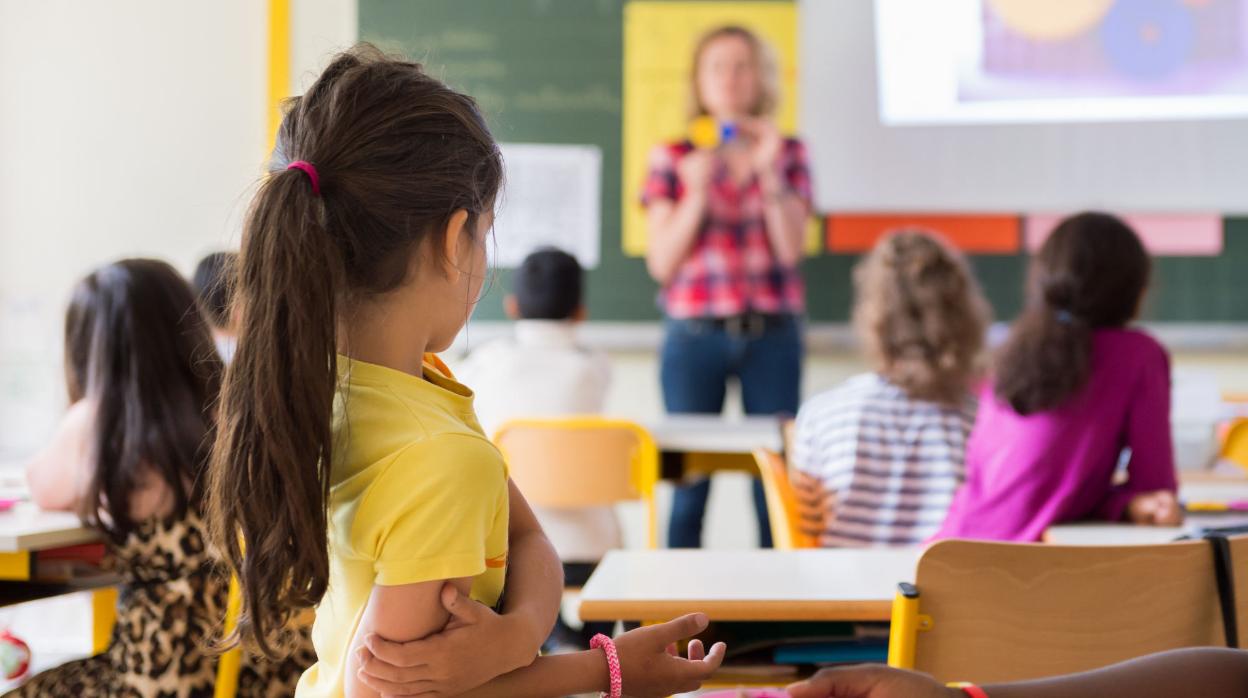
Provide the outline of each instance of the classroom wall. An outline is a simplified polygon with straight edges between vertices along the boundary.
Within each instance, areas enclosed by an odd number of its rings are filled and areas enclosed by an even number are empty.
[[[187,273],[202,253],[237,244],[240,221],[267,152],[266,129],[268,30],[266,1],[218,0],[210,2],[38,0],[0,0],[0,463],[24,457],[45,440],[64,402],[60,372],[60,322],[69,287],[89,269],[120,257],[138,255],[165,258]],[[297,88],[336,46],[350,45],[355,35],[355,0],[294,0],[292,7],[292,81]]]

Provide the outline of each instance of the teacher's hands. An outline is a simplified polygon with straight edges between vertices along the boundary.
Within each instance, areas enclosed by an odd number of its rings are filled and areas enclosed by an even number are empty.
[[[713,151],[697,149],[690,152],[683,156],[676,165],[677,174],[686,191],[701,195],[707,191],[714,174],[716,164],[716,157]]]
[[[763,118],[755,118],[743,122],[740,126],[741,130],[752,138],[753,143],[750,148],[750,158],[751,166],[758,175],[771,175],[777,173],[780,157],[783,147],[783,138],[780,132],[771,120]]]

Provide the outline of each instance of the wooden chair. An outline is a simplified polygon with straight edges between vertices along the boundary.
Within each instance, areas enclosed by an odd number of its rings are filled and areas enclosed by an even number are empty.
[[[819,547],[817,537],[811,529],[819,526],[804,525],[803,507],[789,477],[787,465],[778,453],[760,448],[753,453],[761,478],[767,503],[774,548],[781,550],[789,550]]]
[[[888,664],[929,673],[941,681],[1003,682],[1077,672],[1160,651],[1191,646],[1226,646],[1226,629],[1222,620],[1212,547],[1204,540],[1163,544],[1111,547],[1084,547],[976,542],[953,540],[933,544],[919,560],[915,585],[902,584],[893,607]],[[1231,539],[1232,559],[1239,580],[1248,578],[1248,538]],[[1241,603],[1236,615],[1241,645],[1248,618]]]
[[[657,548],[657,522],[654,501],[654,489],[659,476],[659,456],[654,440],[642,426],[630,421],[597,417],[569,417],[565,418],[523,419],[509,421],[499,429],[494,438],[508,465],[511,476],[531,504],[553,508],[575,508],[611,505],[621,501],[641,500],[646,507],[649,548]]]

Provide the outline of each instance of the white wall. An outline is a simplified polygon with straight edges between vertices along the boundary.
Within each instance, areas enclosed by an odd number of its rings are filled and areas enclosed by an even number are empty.
[[[63,403],[59,366],[61,314],[69,287],[92,267],[123,257],[139,255],[166,258],[187,273],[203,252],[237,245],[240,221],[265,156],[268,49],[267,3],[259,0],[168,1],[164,0],[0,0],[0,462],[25,457],[45,439]],[[334,48],[350,44],[356,35],[355,0],[295,0],[292,10],[292,83],[300,84]]]

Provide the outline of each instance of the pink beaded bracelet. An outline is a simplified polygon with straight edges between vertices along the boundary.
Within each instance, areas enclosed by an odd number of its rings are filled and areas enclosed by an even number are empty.
[[[595,649],[602,649],[606,656],[609,671],[610,693],[604,692],[600,696],[612,698],[622,698],[622,674],[617,649],[612,639],[603,634],[597,634],[590,640],[590,648]]]

